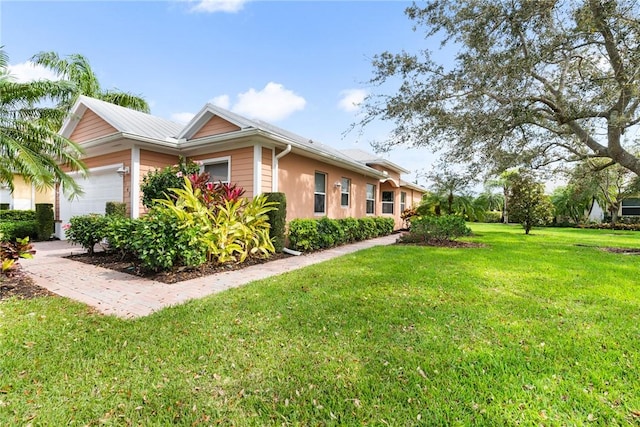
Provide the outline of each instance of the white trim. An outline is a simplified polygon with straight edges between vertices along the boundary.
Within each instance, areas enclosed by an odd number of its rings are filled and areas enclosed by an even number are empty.
[[[118,168],[123,167],[124,167],[124,163],[115,163],[117,164],[113,164],[97,167],[92,168],[87,171],[87,176],[90,176],[91,173],[94,173],[101,172],[113,169],[114,174]],[[73,171],[75,172],[68,172],[67,175],[78,175],[82,173],[78,171]]]
[[[262,194],[262,144],[256,144],[253,151],[254,161],[253,168],[254,166],[253,175],[253,197]]]
[[[274,192],[278,192],[278,168],[279,170],[278,160],[276,156],[276,151],[274,147],[272,150],[272,170],[271,168],[272,176],[272,186],[271,191]]]
[[[227,162],[228,166],[227,177],[227,183],[231,183],[231,156],[224,156],[222,157],[205,159],[199,160],[202,162],[201,171],[202,172],[204,172],[206,164],[207,165]]]
[[[131,218],[139,218],[140,214],[140,148],[135,144],[131,149],[131,157],[130,180],[130,189],[131,211]]]

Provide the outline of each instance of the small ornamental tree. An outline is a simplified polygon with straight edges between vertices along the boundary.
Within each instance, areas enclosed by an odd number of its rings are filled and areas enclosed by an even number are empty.
[[[511,183],[508,200],[510,217],[513,221],[521,224],[525,230],[525,234],[529,234],[531,227],[545,225],[551,222],[553,218],[553,206],[548,196],[544,195],[544,186],[540,183],[528,172],[520,172],[511,176]]]

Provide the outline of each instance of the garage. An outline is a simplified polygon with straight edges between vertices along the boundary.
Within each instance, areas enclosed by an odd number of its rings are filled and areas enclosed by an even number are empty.
[[[66,224],[68,224],[71,217],[80,215],[84,215],[93,213],[104,214],[106,202],[112,201],[123,202],[123,179],[117,172],[118,168],[122,167],[122,164],[117,164],[94,168],[89,170],[89,175],[85,178],[77,174],[70,174],[82,188],[85,193],[81,196],[69,201],[62,193],[60,197],[59,221],[56,228],[56,236],[61,239],[65,239],[64,232],[61,228]]]

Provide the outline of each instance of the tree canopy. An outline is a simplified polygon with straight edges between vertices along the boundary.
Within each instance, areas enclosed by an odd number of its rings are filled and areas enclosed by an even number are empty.
[[[41,52],[30,58],[34,63],[46,67],[60,76],[60,77],[73,83],[73,96],[66,99],[59,105],[61,109],[69,111],[80,95],[88,96],[121,106],[148,113],[150,112],[149,106],[145,99],[137,95],[115,89],[105,90],[101,87],[100,83],[88,60],[85,56],[78,54],[73,54],[66,57],[61,57],[55,52]]]
[[[66,81],[54,81],[44,80],[25,83],[19,83],[14,80],[8,70],[8,55],[0,48],[0,153],[2,157],[0,164],[0,182],[13,190],[13,180],[16,173],[22,175],[26,181],[32,183],[38,188],[53,187],[57,182],[71,195],[80,193],[80,188],[76,182],[66,174],[66,170],[79,170],[85,172],[86,168],[80,159],[82,151],[78,145],[57,134],[55,124],[61,121],[66,112],[53,104],[67,101],[73,94],[73,85]]]
[[[576,161],[591,158],[605,158],[602,168],[616,163],[640,175],[640,159],[632,154],[633,132],[626,131],[640,122],[640,7],[635,0],[602,1],[598,0],[570,1],[538,0],[431,0],[405,9],[415,28],[424,28],[427,40],[441,41],[441,48],[455,53],[451,64],[438,63],[429,49],[419,52],[381,53],[373,58],[374,75],[369,82],[379,87],[379,92],[369,96],[363,105],[364,115],[360,124],[364,126],[376,119],[392,121],[396,126],[389,140],[382,143],[383,147],[403,145],[445,148],[445,157],[492,168],[495,173],[514,166],[541,167],[561,160]],[[389,94],[383,92],[398,81],[400,86]]]

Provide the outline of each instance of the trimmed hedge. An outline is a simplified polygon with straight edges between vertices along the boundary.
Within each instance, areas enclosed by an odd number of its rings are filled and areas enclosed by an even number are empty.
[[[41,203],[43,204],[35,204],[35,215],[38,222],[38,239],[42,241],[50,239],[55,230],[54,229],[54,217],[53,204]]]
[[[393,218],[383,217],[346,218],[335,220],[324,217],[320,219],[295,219],[289,222],[289,231],[288,235],[289,243],[292,249],[302,251],[310,251],[322,249],[391,234],[395,224]]]
[[[278,208],[267,213],[270,226],[270,238],[272,241],[276,252],[282,252],[285,244],[286,222],[286,197],[284,193],[278,192],[272,193],[264,193],[267,199],[267,202],[273,202],[278,203],[277,207]]]
[[[38,221],[34,220],[29,220],[27,221],[8,221],[0,222],[0,233],[2,236],[2,240],[8,241],[28,237],[32,239],[37,239],[38,235]]]
[[[595,229],[621,230],[628,231],[640,231],[640,224],[634,223],[628,224],[619,222],[614,225],[607,223],[601,223],[581,224],[576,226],[576,228]]]
[[[32,221],[37,220],[36,216],[36,212],[32,210],[2,210],[0,213],[0,222],[15,221]]]

